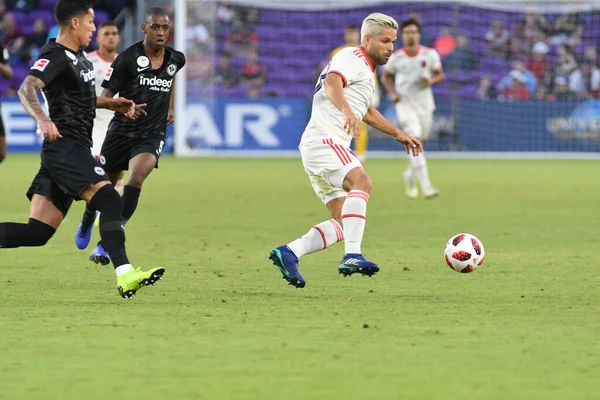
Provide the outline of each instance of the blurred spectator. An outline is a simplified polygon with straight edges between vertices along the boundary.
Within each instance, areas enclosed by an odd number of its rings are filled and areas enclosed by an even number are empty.
[[[237,84],[237,77],[235,71],[230,64],[230,55],[224,53],[219,56],[219,63],[216,68],[215,73],[215,79],[216,83],[221,85],[225,87],[231,87]]]
[[[433,47],[434,43],[434,40],[432,36],[429,32],[424,26],[423,28],[422,20],[420,14],[416,12],[413,12],[408,15],[407,19],[412,19],[419,23],[420,27],[421,25],[420,34],[421,38],[420,39],[420,43],[425,46],[429,47]]]
[[[515,76],[523,77],[523,82],[530,94],[536,92],[536,88],[537,84],[536,78],[533,73],[526,68],[524,62],[517,60],[512,63],[512,71],[498,82],[497,89],[501,92],[512,85]],[[517,72],[521,75],[516,74]]]
[[[488,55],[497,56],[504,56],[507,51],[507,45],[509,36],[508,32],[504,28],[504,22],[500,20],[494,20],[491,24],[490,30],[486,33],[485,38],[487,42],[488,48]]]
[[[551,99],[548,88],[545,84],[541,83],[537,85],[537,89],[535,95],[535,99],[539,101],[544,101],[553,100],[553,96]]]
[[[571,72],[577,68],[577,63],[574,52],[569,46],[562,44],[557,49],[557,54],[558,58],[555,65],[556,72],[555,76],[561,75],[562,76],[568,76]]]
[[[36,60],[39,53],[39,49],[46,43],[47,35],[46,23],[43,19],[37,18],[34,22],[34,32],[26,37],[21,51],[21,60],[24,62],[28,62],[33,59]]]
[[[511,57],[518,57],[530,54],[529,53],[530,43],[530,39],[526,37],[525,24],[524,20],[522,21],[513,23],[512,27],[512,31],[508,41],[508,52]]]
[[[332,57],[344,48],[349,47],[356,47],[360,45],[360,32],[357,26],[353,25],[346,25],[344,32],[344,45],[334,48],[331,53],[331,57]]]
[[[510,86],[506,87],[504,90],[504,99],[510,101],[518,100],[520,101],[525,100],[529,100],[531,97],[531,93],[525,85],[525,78],[524,74],[517,70],[513,70],[510,74],[511,82]]]
[[[456,48],[456,43],[454,38],[451,32],[450,26],[446,25],[442,25],[440,34],[435,41],[434,46],[435,50],[439,53],[440,57],[444,58],[451,54]]]
[[[14,14],[11,12],[6,12],[0,22],[0,34],[3,38],[4,43],[9,52],[13,54],[17,54],[22,46],[24,40],[22,31],[16,21]]]
[[[232,22],[234,15],[234,13],[227,2],[220,2],[217,9],[216,14],[217,21],[222,25],[230,25]]]
[[[569,90],[578,96],[586,98],[597,97],[600,86],[600,70],[587,61],[584,61],[580,68],[575,69],[568,77],[568,82]]]
[[[225,51],[231,54],[247,55],[255,52],[258,40],[258,36],[255,32],[251,31],[245,22],[240,17],[235,17],[233,20],[233,29],[231,34],[227,37],[225,45]]]
[[[525,34],[526,38],[532,42],[543,41],[553,32],[552,27],[546,18],[546,17],[541,14],[533,12],[528,12],[525,16],[523,20],[524,24]]]
[[[466,35],[460,34],[456,36],[456,50],[448,56],[444,63],[451,69],[456,69],[466,71],[472,71],[478,69],[478,60],[476,54],[470,47],[469,39]]]
[[[532,56],[529,60],[527,64],[527,69],[531,71],[534,75],[537,80],[540,81],[546,80],[549,69],[549,62],[547,58],[547,55],[549,51],[549,47],[543,42],[537,42],[532,49]]]
[[[259,22],[258,19],[258,10],[256,9],[249,9],[245,17],[246,21],[245,21],[247,25],[250,30],[254,31]]]
[[[254,51],[249,54],[247,60],[246,64],[241,67],[240,77],[241,83],[251,86],[259,87],[263,85],[266,81],[266,71],[264,67],[259,63],[259,57],[258,52]]]
[[[581,43],[583,36],[583,25],[576,13],[567,13],[559,16],[556,20],[554,26],[554,35],[552,38],[552,43],[558,45],[562,44],[575,45]]]
[[[247,96],[248,98],[255,99],[260,97],[261,96],[260,87],[251,85],[251,86],[248,87]]]
[[[557,76],[555,79],[554,92],[552,98],[556,100],[567,100],[574,99],[576,96],[569,90],[567,78],[563,76]]]
[[[599,65],[598,64],[598,59],[597,50],[596,46],[586,46],[584,50],[584,56],[583,54],[584,62],[586,61],[590,63],[595,66]]]
[[[491,100],[496,98],[497,94],[492,84],[492,80],[490,76],[485,75],[480,78],[479,85],[477,91],[477,98],[480,100]]]

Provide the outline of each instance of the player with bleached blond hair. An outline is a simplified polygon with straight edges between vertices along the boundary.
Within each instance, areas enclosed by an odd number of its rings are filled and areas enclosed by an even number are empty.
[[[418,139],[410,136],[385,119],[371,104],[375,88],[373,74],[376,66],[386,64],[391,56],[397,36],[398,23],[385,14],[375,13],[366,17],[361,27],[361,46],[344,48],[334,56],[319,77],[315,89],[311,117],[302,136],[299,148],[305,170],[317,195],[327,207],[331,218],[314,226],[303,236],[270,252],[270,258],[282,273],[284,279],[297,288],[305,287],[306,282],[298,267],[298,259],[303,256],[324,249],[345,238],[345,254],[339,266],[339,272],[345,276],[357,273],[370,276],[379,271],[379,266],[363,257],[361,247],[366,221],[366,211],[371,189],[371,181],[360,162],[349,149],[353,137],[359,137],[359,122],[363,121],[375,128],[390,135],[406,146],[407,152],[415,156],[422,152],[422,145]]]
[[[396,106],[397,117],[402,129],[424,141],[428,139],[431,129],[435,104],[431,86],[444,80],[444,74],[439,54],[434,49],[420,45],[420,25],[415,19],[409,19],[401,23],[401,33],[404,46],[393,54],[384,69],[382,80],[383,84]],[[429,177],[425,156],[422,152],[416,157],[409,157],[409,167],[404,173],[406,188],[406,193],[409,198],[416,198],[418,195],[417,180],[426,199],[437,196],[439,192],[432,184]],[[392,76],[395,82],[392,84]]]

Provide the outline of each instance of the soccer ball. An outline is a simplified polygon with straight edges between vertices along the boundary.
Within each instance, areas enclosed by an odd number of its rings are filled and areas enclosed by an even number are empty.
[[[479,267],[483,263],[485,254],[483,245],[479,239],[473,235],[466,233],[461,233],[452,237],[447,243],[444,252],[445,259],[450,268],[458,272],[465,273],[471,272]]]

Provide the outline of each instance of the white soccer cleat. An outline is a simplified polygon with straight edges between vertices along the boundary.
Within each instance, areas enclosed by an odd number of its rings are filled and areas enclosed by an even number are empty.
[[[418,197],[418,190],[415,177],[411,172],[412,171],[408,170],[403,173],[403,175],[405,180],[406,192],[407,197],[411,199],[414,199]]]
[[[426,199],[430,199],[435,197],[439,195],[439,190],[433,187],[429,187],[431,188],[423,189],[423,194]]]

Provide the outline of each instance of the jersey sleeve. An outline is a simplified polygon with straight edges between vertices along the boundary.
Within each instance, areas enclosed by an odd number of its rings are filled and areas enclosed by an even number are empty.
[[[360,63],[364,63],[360,59],[351,52],[345,51],[341,51],[332,58],[327,75],[334,73],[341,77],[344,83],[344,87],[359,80],[361,71],[365,67]]]
[[[184,54],[185,53],[179,52],[179,61],[178,70],[180,70],[185,66],[186,62],[186,58]]]
[[[114,93],[118,93],[122,91],[122,88],[129,79],[131,79],[130,74],[130,69],[127,62],[126,62],[124,54],[119,54],[108,69],[104,78],[101,85],[104,88],[109,90]]]
[[[36,62],[30,68],[29,74],[38,78],[47,85],[65,69],[69,60],[63,51],[52,51],[48,52],[42,53]]]
[[[442,69],[442,65],[440,57],[438,52],[434,50],[432,50],[430,54],[430,62],[431,70],[432,72],[438,70]]]

